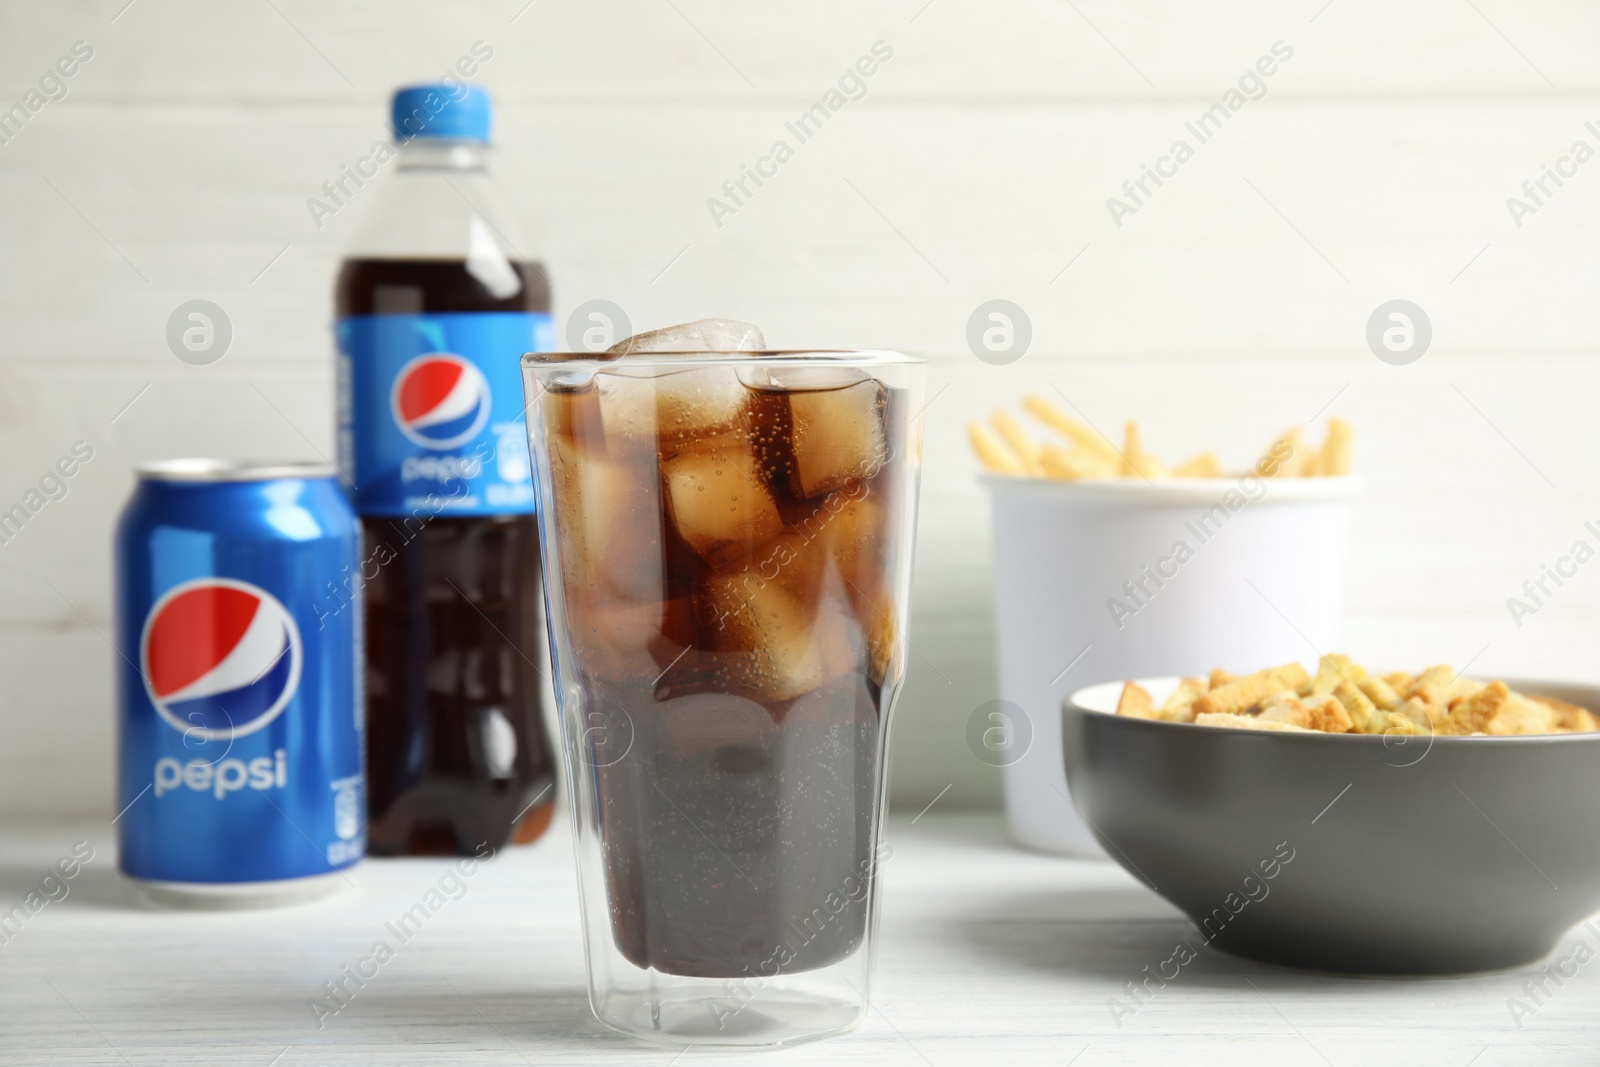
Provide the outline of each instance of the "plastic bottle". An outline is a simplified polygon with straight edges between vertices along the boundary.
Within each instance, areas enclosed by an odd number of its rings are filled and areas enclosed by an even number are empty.
[[[463,854],[537,838],[548,827],[554,807],[554,764],[541,720],[549,661],[545,646],[538,539],[518,366],[523,352],[550,348],[550,282],[504,213],[486,172],[491,115],[488,93],[460,83],[416,86],[397,90],[393,100],[394,155],[372,157],[390,173],[351,193],[370,198],[336,285],[340,467],[365,528],[360,575],[354,583],[364,594],[370,849],[375,854]]]

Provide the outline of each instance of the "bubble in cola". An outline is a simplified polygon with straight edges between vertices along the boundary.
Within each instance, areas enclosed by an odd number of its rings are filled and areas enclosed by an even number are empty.
[[[581,773],[593,776],[613,935],[621,952],[636,965],[684,976],[733,977],[822,968],[851,954],[865,937],[874,827],[883,760],[882,714],[903,670],[895,593],[908,570],[906,520],[911,470],[887,449],[908,413],[905,394],[855,370],[765,372],[756,359],[741,365],[631,370],[627,354],[581,384],[543,394],[562,573],[557,584],[578,688],[591,720],[608,728],[586,735]],[[764,347],[759,330],[724,320],[706,320],[626,340],[614,352],[750,350]]]

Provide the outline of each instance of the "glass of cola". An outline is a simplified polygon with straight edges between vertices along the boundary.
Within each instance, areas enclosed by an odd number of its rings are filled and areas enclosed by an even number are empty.
[[[565,761],[573,812],[592,1007],[602,1022],[629,1035],[676,1044],[773,1045],[826,1036],[856,1027],[867,1012],[880,867],[891,854],[881,835],[888,716],[904,676],[925,366],[896,352],[766,351],[754,328],[712,320],[631,339],[602,354],[533,353],[523,360]]]

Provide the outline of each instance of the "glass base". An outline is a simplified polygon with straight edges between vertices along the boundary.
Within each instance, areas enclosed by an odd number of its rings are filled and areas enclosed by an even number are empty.
[[[705,989],[685,989],[681,977],[672,989],[638,993],[613,992],[593,1008],[598,1019],[612,1029],[642,1040],[668,1045],[770,1047],[822,1039],[851,1031],[862,1023],[868,1006],[862,1001],[802,994],[787,990],[735,989],[732,982],[705,980]]]

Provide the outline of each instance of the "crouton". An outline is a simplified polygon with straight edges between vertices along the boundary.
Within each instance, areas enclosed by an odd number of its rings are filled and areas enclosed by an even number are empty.
[[[1258,717],[1226,713],[1203,713],[1196,715],[1195,724],[1201,726],[1238,728],[1256,730],[1313,733],[1314,731],[1292,724],[1262,719]]]
[[[1241,713],[1255,706],[1267,696],[1285,689],[1293,691],[1310,679],[1301,664],[1292,663],[1283,666],[1264,670],[1252,675],[1234,680],[1213,689],[1196,700],[1194,707],[1196,715],[1207,713]]]
[[[1330,694],[1307,703],[1305,708],[1309,718],[1308,726],[1313,730],[1330,733],[1345,733],[1353,731],[1353,722],[1348,712],[1338,698]]]
[[[1452,682],[1447,691],[1446,700],[1447,707],[1453,710],[1459,703],[1476,695],[1485,688],[1485,683],[1476,680],[1463,677],[1456,677]]]
[[[1262,721],[1279,722],[1303,728],[1311,728],[1311,714],[1294,692],[1286,690],[1271,695],[1261,701],[1260,710],[1256,718]]]
[[[1422,735],[1467,737],[1548,735],[1577,732],[1600,732],[1600,715],[1558,698],[1532,696],[1512,691],[1504,681],[1485,682],[1459,677],[1449,665],[1434,665],[1414,675],[1399,671],[1377,676],[1341,654],[1322,655],[1314,678],[1295,663],[1239,677],[1217,667],[1208,678],[1183,678],[1159,706],[1134,682],[1127,683],[1118,702],[1118,714],[1175,722],[1265,730],[1407,736]]]
[[[1308,685],[1302,687],[1302,696],[1320,696],[1331,695],[1341,682],[1353,682],[1365,676],[1365,671],[1352,663],[1348,657],[1340,654],[1329,654],[1321,657],[1316,675]]]
[[[1421,735],[1427,732],[1418,722],[1400,713],[1379,711],[1379,714],[1384,716],[1385,722],[1381,732],[1386,735],[1395,735],[1408,736]]]
[[[1115,714],[1149,719],[1156,718],[1153,699],[1148,691],[1130,680],[1125,685],[1119,697]]]
[[[1503,736],[1523,734],[1543,734],[1555,732],[1558,720],[1557,712],[1548,704],[1533,700],[1516,693],[1512,693],[1500,709],[1489,719],[1484,728],[1484,732],[1492,736]]]
[[[1162,704],[1158,711],[1158,717],[1166,721],[1191,723],[1194,717],[1193,702],[1207,691],[1206,681],[1198,678],[1184,678]]]
[[[1556,698],[1540,697],[1539,701],[1549,706],[1555,712],[1558,730],[1566,732],[1586,732],[1600,729],[1600,723],[1593,714],[1584,708]]]
[[[1449,665],[1437,665],[1428,668],[1411,680],[1408,685],[1395,687],[1405,699],[1417,702],[1425,708],[1430,723],[1443,720],[1448,711],[1448,691],[1456,673]]]
[[[1558,729],[1568,732],[1591,732],[1600,731],[1600,719],[1583,707],[1575,707],[1565,713],[1558,708]]]
[[[1401,697],[1394,687],[1383,680],[1378,678],[1369,677],[1356,682],[1357,686],[1378,708],[1391,711],[1396,709],[1401,701]]]
[[[1496,680],[1475,695],[1459,703],[1450,713],[1448,721],[1452,733],[1469,734],[1485,732],[1488,723],[1503,709],[1510,698],[1510,691],[1504,682]]]
[[[1372,734],[1382,733],[1387,723],[1386,717],[1380,712],[1369,698],[1354,684],[1346,682],[1339,685],[1334,692],[1335,697],[1345,709],[1352,724],[1353,732]]]

